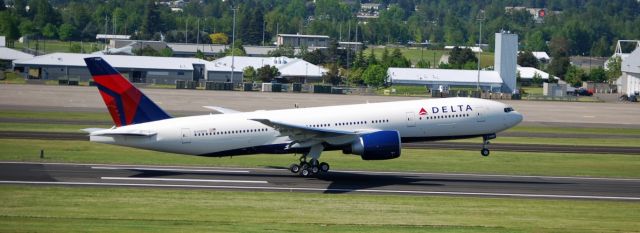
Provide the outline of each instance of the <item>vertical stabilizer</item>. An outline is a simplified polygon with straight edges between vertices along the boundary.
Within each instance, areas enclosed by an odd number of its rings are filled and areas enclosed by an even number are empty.
[[[84,59],[93,78],[116,126],[122,126],[147,122],[161,120],[171,118],[167,113],[154,103],[102,58],[100,57],[90,57]]]

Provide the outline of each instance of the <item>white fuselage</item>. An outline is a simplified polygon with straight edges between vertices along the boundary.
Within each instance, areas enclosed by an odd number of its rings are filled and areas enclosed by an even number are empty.
[[[205,115],[174,118],[104,130],[102,131],[122,131],[131,130],[139,132],[154,132],[153,136],[114,135],[104,136],[90,136],[92,141],[181,154],[219,156],[258,153],[287,153],[282,145],[290,144],[292,139],[273,128],[252,119],[264,119],[313,128],[347,131],[370,131],[389,130],[398,131],[403,141],[417,141],[478,136],[493,134],[517,125],[522,119],[522,115],[515,111],[505,111],[508,105],[498,102],[473,98],[447,98],[363,104],[279,110]],[[336,140],[335,145],[351,143],[347,141]]]

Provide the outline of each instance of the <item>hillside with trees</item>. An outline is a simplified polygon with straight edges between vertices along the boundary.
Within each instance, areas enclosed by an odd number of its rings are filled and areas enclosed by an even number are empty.
[[[168,1],[138,0],[90,0],[82,1],[60,0],[4,0],[8,7],[0,6],[0,34],[5,35],[10,42],[24,36],[29,38],[56,39],[64,41],[94,41],[97,33],[132,35],[133,39],[154,40],[163,39],[168,42],[207,43],[231,43],[233,14],[235,9],[237,25],[237,41],[245,45],[271,44],[277,33],[329,35],[334,40],[363,42],[367,45],[396,44],[405,44],[410,41],[423,42],[427,40],[433,48],[441,48],[445,45],[472,46],[478,41],[479,23],[478,18],[482,18],[483,27],[482,34],[483,42],[493,47],[494,33],[505,29],[519,35],[521,51],[548,51],[554,57],[548,67],[551,73],[562,76],[568,71],[568,56],[576,55],[591,56],[611,56],[617,39],[640,39],[640,2],[633,0],[491,0],[465,1],[435,0],[373,0],[351,1],[329,0],[246,0],[224,1],[216,0],[188,1],[177,10],[170,7]],[[337,63],[341,67],[359,67],[352,55],[348,65],[345,60],[346,55],[334,50],[324,54],[313,53],[301,54],[308,57],[310,62],[316,63],[319,56],[329,56],[331,61],[322,63]],[[363,3],[381,3],[377,18],[360,19],[356,17]],[[536,21],[529,11],[523,9],[507,10],[506,7],[546,8],[547,12],[543,20]],[[365,59],[361,56],[357,62],[364,64]],[[419,65],[426,66],[426,61]]]

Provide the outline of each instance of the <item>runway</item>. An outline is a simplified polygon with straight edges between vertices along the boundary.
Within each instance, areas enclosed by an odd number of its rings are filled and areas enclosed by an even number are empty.
[[[310,192],[319,193],[345,194],[356,193],[408,195],[436,195],[490,197],[577,199],[640,201],[640,179],[630,179],[570,177],[529,176],[466,174],[347,171],[332,171],[314,178],[299,177],[285,169],[271,168],[236,168],[124,165],[86,164],[7,162],[0,162],[0,184],[58,185],[73,186],[95,186],[153,188],[202,189],[248,191]]]

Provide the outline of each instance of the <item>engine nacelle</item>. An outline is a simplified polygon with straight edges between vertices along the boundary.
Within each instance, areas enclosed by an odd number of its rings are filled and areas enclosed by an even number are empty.
[[[351,146],[343,151],[345,153],[360,155],[363,160],[385,160],[397,158],[401,155],[401,139],[398,131],[379,131],[372,133],[361,135],[359,139],[352,143]]]

